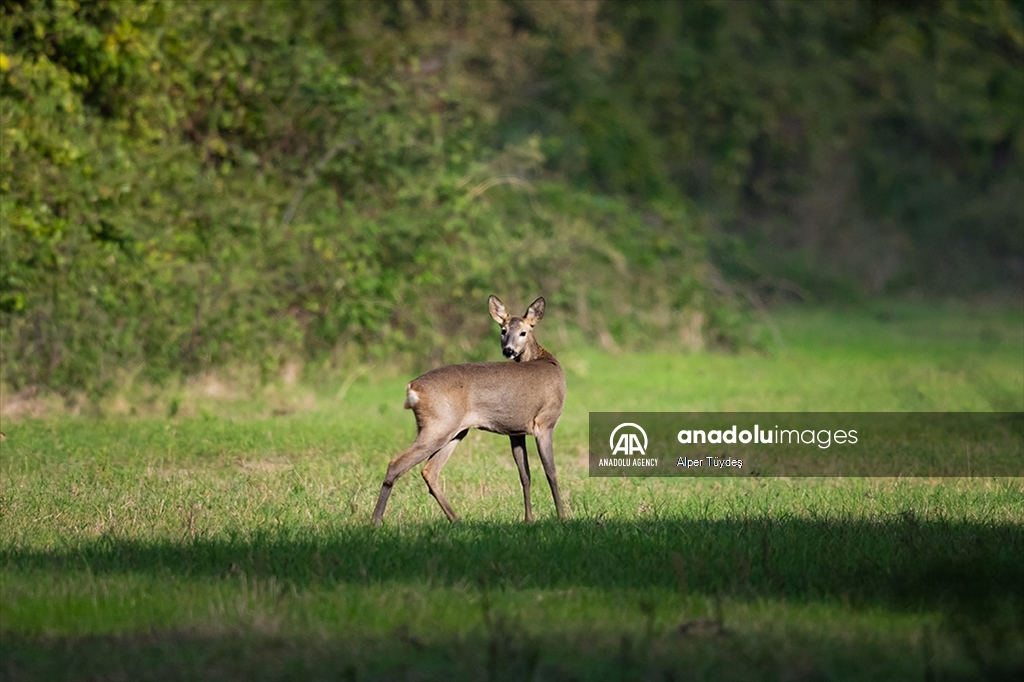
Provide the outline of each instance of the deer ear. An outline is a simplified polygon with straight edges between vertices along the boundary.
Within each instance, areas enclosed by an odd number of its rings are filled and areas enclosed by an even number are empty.
[[[542,319],[544,315],[546,303],[544,297],[538,297],[530,306],[527,311],[525,317],[526,321],[532,326],[537,324]]]
[[[488,307],[491,317],[500,325],[505,324],[509,317],[503,304],[496,296],[491,295],[488,300]]]

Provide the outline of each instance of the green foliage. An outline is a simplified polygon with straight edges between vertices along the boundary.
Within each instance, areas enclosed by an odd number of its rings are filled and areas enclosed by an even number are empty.
[[[774,290],[838,298],[907,287],[965,289],[1020,281],[1024,258],[1023,8],[1010,0],[927,4],[696,2],[228,2],[13,0],[0,6],[0,361],[6,383],[102,392],[125,371],[153,380],[235,363],[261,366],[266,375],[289,357],[388,356],[422,364],[487,355],[479,343],[491,331],[481,303],[491,291],[520,306],[544,293],[557,319],[605,346],[743,347],[765,341],[727,281],[740,281],[760,294]]]
[[[513,139],[524,129],[543,131],[552,166],[605,190],[634,192],[647,196],[686,195],[718,225],[713,256],[729,277],[763,288],[789,282],[827,299],[915,287],[947,292],[1024,285],[1024,5],[1014,0],[914,3],[697,0],[693,2],[608,2],[601,5],[601,18],[619,40],[611,55],[600,60],[566,50],[550,52],[532,95],[514,104],[504,118],[505,134]]]
[[[285,357],[350,351],[364,355],[407,354],[421,363],[483,355],[475,346],[490,330],[482,303],[492,291],[520,305],[543,292],[565,321],[606,276],[611,253],[618,278],[643,283],[643,295],[625,286],[596,296],[616,299],[618,310],[582,320],[584,329],[628,329],[635,338],[657,338],[702,318],[701,248],[692,219],[670,209],[662,220],[671,226],[652,233],[622,201],[602,201],[542,178],[542,157],[534,140],[500,150],[485,146],[489,97],[500,97],[485,87],[496,70],[524,70],[531,45],[519,47],[484,7],[442,3],[422,7],[360,3],[179,3],[154,0],[129,6],[115,2],[8,3],[3,10],[2,211],[0,307],[4,378],[16,387],[31,384],[102,392],[125,368],[152,380],[234,362],[256,363],[273,370]],[[460,21],[472,27],[463,58],[450,58],[440,51]],[[629,323],[627,311],[664,305],[666,314],[639,330]],[[492,38],[511,47],[493,60],[478,56]],[[654,276],[668,270],[682,275],[663,293]],[[670,256],[647,275],[648,249]],[[549,21],[565,23],[575,15],[558,9]]]

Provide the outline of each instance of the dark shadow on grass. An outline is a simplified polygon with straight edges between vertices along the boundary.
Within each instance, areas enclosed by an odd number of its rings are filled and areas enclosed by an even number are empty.
[[[70,549],[28,550],[6,547],[0,553],[4,572],[33,570],[88,571],[95,575],[140,574],[189,577],[269,576],[300,589],[311,585],[405,583],[441,586],[485,584],[498,589],[564,589],[580,587],[611,591],[660,589],[744,599],[777,598],[802,601],[837,600],[856,606],[878,605],[898,609],[927,609],[985,616],[997,603],[1024,617],[1024,525],[923,520],[908,512],[876,520],[754,518],[734,520],[644,519],[629,522],[592,520],[546,521],[531,525],[463,522],[450,526],[442,523],[380,528],[341,526],[331,533],[307,528],[286,528],[234,537],[150,543],[107,535]]]
[[[402,626],[387,634],[275,634],[258,630],[150,631],[114,636],[29,635],[1,631],[0,680],[148,679],[543,680],[689,679],[693,680],[872,679],[1018,680],[1024,667],[1019,648],[1024,621],[1021,568],[1024,563],[1024,527],[1008,524],[924,521],[909,512],[878,520],[745,519],[741,520],[642,519],[631,522],[584,520],[524,524],[462,523],[451,526],[443,522],[377,529],[341,525],[332,533],[298,527],[227,538],[148,543],[107,535],[68,550],[32,551],[5,548],[0,553],[3,572],[60,571],[112,576],[143,574],[171,578],[271,578],[301,589],[329,589],[340,584],[457,586],[462,590],[566,589],[580,586],[611,593],[637,591],[637,611],[623,616],[622,632],[586,637],[587,626],[539,636],[508,615],[483,608],[482,626],[465,635],[413,633]],[[934,636],[925,628],[920,648],[824,633],[745,631],[725,614],[724,627],[681,627],[677,620],[643,632],[636,620],[659,608],[644,591],[666,591],[743,600],[836,601],[853,606],[942,612],[944,626]],[[954,658],[934,659],[935,648],[956,649]]]
[[[0,661],[0,679],[12,682],[80,680],[274,680],[504,682],[527,680],[611,682],[626,680],[752,681],[799,680],[943,680],[947,682],[1017,682],[1024,673],[1024,663],[1010,652],[987,649],[980,655],[959,656],[952,662],[935,662],[930,646],[880,645],[876,642],[815,634],[789,636],[786,640],[758,634],[687,635],[674,628],[641,634],[635,632],[584,638],[561,634],[539,637],[500,625],[458,638],[424,638],[402,629],[380,636],[275,635],[243,629],[219,632],[171,631],[92,636],[26,636],[8,633],[3,636],[4,655]],[[960,647],[952,638],[942,637],[944,645]]]

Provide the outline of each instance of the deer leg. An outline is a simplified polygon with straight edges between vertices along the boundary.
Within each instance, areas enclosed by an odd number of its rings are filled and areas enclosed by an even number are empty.
[[[433,433],[429,434],[425,430],[420,432],[412,445],[400,455],[396,457],[389,463],[372,519],[372,523],[376,526],[381,525],[387,502],[395,482],[399,478],[415,465],[431,457],[446,445],[455,435],[450,433],[442,433],[440,437]]]
[[[510,436],[512,454],[518,469],[520,479],[523,491],[525,510],[525,522],[532,522],[533,518],[530,496],[530,491],[531,479],[527,454],[526,449],[526,439],[524,435],[517,435],[515,436]]]
[[[438,486],[438,478],[442,470],[455,448],[468,433],[468,429],[460,432],[451,440],[443,446],[429,458],[422,471],[422,476],[426,483],[430,492],[437,501],[450,522],[455,522],[458,518]]]
[[[538,432],[535,437],[539,453],[546,476],[550,486],[559,519],[564,520],[565,516],[558,488],[554,459],[552,435],[553,435],[553,429],[545,431]]]

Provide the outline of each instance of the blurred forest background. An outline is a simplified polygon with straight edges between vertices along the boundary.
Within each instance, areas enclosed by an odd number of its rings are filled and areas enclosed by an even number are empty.
[[[850,302],[884,294],[971,295],[1024,288],[1024,2],[1018,0],[897,2],[692,0],[687,2],[524,1],[248,2],[0,0],[0,366],[7,386],[102,393],[127,372],[154,382],[241,363],[260,367],[269,378],[289,359],[395,358],[417,365],[496,357],[485,300],[493,292],[519,307],[543,293],[552,320],[603,344],[624,347],[743,347],[762,343],[750,310],[787,298]]]

